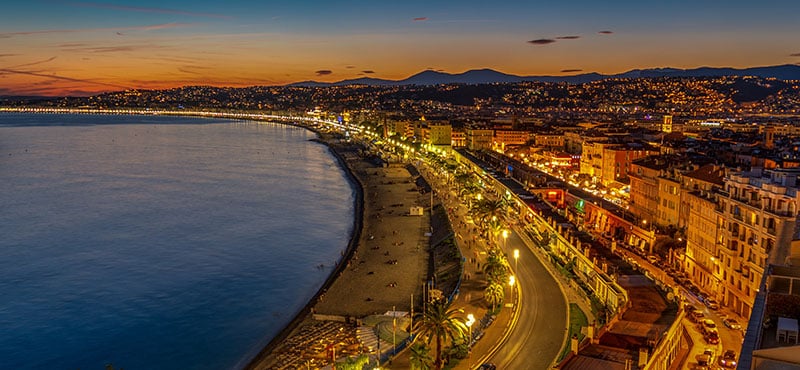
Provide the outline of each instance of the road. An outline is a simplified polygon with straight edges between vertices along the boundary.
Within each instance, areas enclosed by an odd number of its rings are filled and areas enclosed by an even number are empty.
[[[520,249],[519,267],[515,272],[521,293],[520,312],[518,320],[507,339],[490,361],[500,369],[548,369],[559,354],[565,339],[567,310],[565,299],[556,280],[549,273],[532,251],[527,248],[516,233],[511,232],[507,241],[508,256],[512,256],[514,247]],[[514,263],[513,258],[509,261],[513,268]]]
[[[514,271],[519,294],[517,298],[522,298],[519,306],[521,310],[515,325],[506,339],[487,362],[491,362],[501,369],[549,368],[557,358],[564,343],[567,326],[567,305],[559,284],[533,253],[513,230],[509,230],[508,239],[498,242],[509,257],[509,263]],[[459,206],[457,192],[448,186],[440,174],[433,179],[432,184],[440,195],[448,194],[447,207],[452,207],[456,217],[463,220],[466,216],[466,207]],[[520,255],[517,269],[513,258],[513,249],[519,249]]]

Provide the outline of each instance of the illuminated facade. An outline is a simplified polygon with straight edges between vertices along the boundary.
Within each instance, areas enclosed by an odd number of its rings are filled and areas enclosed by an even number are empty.
[[[451,125],[445,125],[429,125],[429,138],[428,143],[434,145],[452,145],[452,129]]]
[[[722,269],[720,289],[715,291],[719,296],[721,303],[744,317],[749,316],[765,267],[769,263],[783,264],[789,255],[791,242],[798,238],[798,194],[797,181],[800,170],[798,168],[768,170],[755,169],[749,172],[731,173],[725,181],[725,192],[719,197],[720,205],[718,213],[721,216],[715,263]]]
[[[743,317],[749,317],[766,266],[770,263],[784,263],[789,254],[790,244],[798,237],[797,210],[798,200],[797,185],[798,169],[783,169],[769,170],[755,169],[748,172],[739,172],[728,175],[724,182],[724,189],[710,189],[701,187],[705,182],[694,183],[694,190],[686,193],[684,200],[688,203],[687,244],[684,268],[694,284],[734,312]]]
[[[631,165],[634,160],[648,156],[659,154],[657,150],[635,143],[628,143],[584,142],[583,147],[583,152],[581,158],[581,173],[585,173],[597,178],[603,185],[608,186],[617,181],[622,181],[627,179],[628,175],[631,171]]]
[[[630,211],[640,219],[652,221],[656,218],[659,202],[659,186],[658,177],[660,173],[666,166],[662,164],[655,163],[655,161],[643,161],[634,161],[631,167],[630,180]]]
[[[473,150],[489,150],[492,148],[492,144],[494,135],[494,130],[490,129],[467,129],[465,133],[466,139],[466,145],[468,149]]]
[[[560,134],[535,134],[534,138],[536,147],[542,147],[554,149],[563,149],[565,146],[565,136]]]
[[[494,130],[494,137],[493,141],[494,147],[505,151],[505,147],[509,145],[524,145],[530,140],[531,136],[530,132],[526,131],[514,130]]]
[[[462,147],[466,146],[466,136],[464,131],[458,130],[452,130],[451,133],[451,146],[454,147]]]
[[[658,178],[658,204],[655,221],[658,225],[678,225],[680,216],[681,196],[681,184],[679,179],[673,174],[668,173]]]

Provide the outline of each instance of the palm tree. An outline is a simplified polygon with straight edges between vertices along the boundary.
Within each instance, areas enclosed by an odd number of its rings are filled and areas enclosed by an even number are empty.
[[[442,369],[443,363],[442,358],[443,340],[449,338],[451,342],[455,339],[462,337],[467,329],[464,318],[456,315],[463,312],[463,309],[458,309],[452,308],[450,303],[443,299],[439,299],[430,303],[426,308],[419,323],[417,331],[420,335],[427,338],[426,343],[429,344],[435,339],[436,343],[434,362],[434,369]]]
[[[484,293],[484,297],[491,306],[492,310],[503,301],[504,297],[504,288],[502,284],[495,282],[491,282],[486,288]]]
[[[433,367],[433,362],[431,358],[430,348],[425,345],[421,343],[417,343],[410,348],[410,362],[412,370],[429,370]]]
[[[505,255],[498,249],[494,248],[489,251],[486,262],[484,266],[484,272],[489,283],[502,283],[508,279],[509,264]]]
[[[503,225],[502,223],[499,219],[493,218],[488,221],[487,226],[488,231],[489,231],[492,236],[494,243],[497,243],[497,239],[499,235],[502,231],[503,229]]]
[[[481,220],[484,221],[492,219],[496,219],[500,217],[504,214],[505,210],[505,202],[502,200],[493,200],[484,198],[482,201],[478,202],[476,206],[478,215]]]

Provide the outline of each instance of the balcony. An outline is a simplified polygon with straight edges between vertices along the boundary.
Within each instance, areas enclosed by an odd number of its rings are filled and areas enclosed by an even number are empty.
[[[793,217],[793,213],[788,211],[789,210],[781,209],[776,209],[773,207],[769,207],[764,209],[765,211],[770,213],[771,214],[781,217]]]

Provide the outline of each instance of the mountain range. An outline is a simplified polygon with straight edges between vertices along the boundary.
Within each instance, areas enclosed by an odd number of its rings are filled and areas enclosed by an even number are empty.
[[[460,83],[460,84],[512,83],[531,81],[532,82],[562,82],[578,84],[611,78],[644,78],[667,77],[708,77],[731,76],[755,76],[763,78],[774,78],[782,80],[800,80],[800,65],[788,64],[774,66],[754,67],[741,69],[720,67],[703,67],[692,69],[660,68],[646,69],[635,69],[623,73],[607,75],[596,73],[588,73],[565,76],[521,76],[503,73],[490,69],[476,69],[457,74],[428,70],[416,74],[402,80],[392,80],[373,78],[369,77],[331,82],[304,81],[291,84],[287,86],[317,87],[355,85],[395,86],[404,85],[431,85]]]

